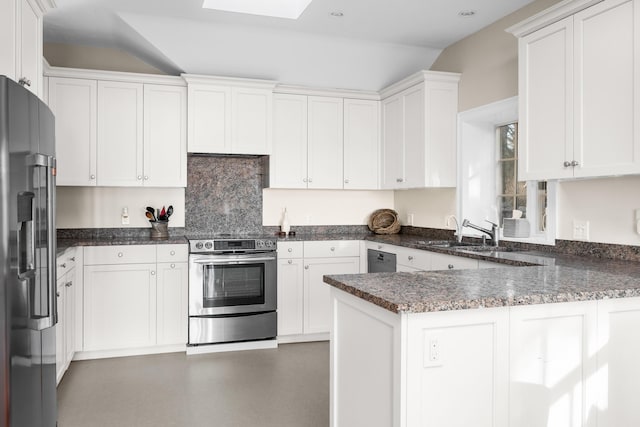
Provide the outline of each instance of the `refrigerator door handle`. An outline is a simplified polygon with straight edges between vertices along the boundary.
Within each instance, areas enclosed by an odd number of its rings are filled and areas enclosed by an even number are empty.
[[[36,195],[32,192],[20,192],[17,197],[18,199],[18,221],[20,225],[17,238],[18,262],[18,275],[20,279],[24,279],[35,274],[35,244],[34,221],[34,207],[33,200]]]
[[[56,324],[58,319],[57,312],[56,283],[56,240],[55,217],[55,186],[56,162],[55,157],[41,154],[35,154],[30,157],[29,164],[36,167],[41,167],[45,169],[44,174],[46,181],[46,253],[47,261],[46,294],[46,308],[42,313],[38,314],[34,313],[34,309],[30,306],[30,313],[28,321],[28,328],[35,330],[41,330],[52,327]],[[35,295],[28,295],[29,301],[35,301]],[[28,286],[29,292],[32,291],[32,287]],[[34,288],[33,292],[37,292]]]

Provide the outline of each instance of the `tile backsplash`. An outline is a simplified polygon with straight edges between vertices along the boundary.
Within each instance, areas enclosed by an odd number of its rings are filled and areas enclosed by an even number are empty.
[[[185,228],[187,234],[255,233],[262,233],[262,189],[267,168],[263,157],[247,156],[220,156],[190,155],[187,160],[188,180],[185,195]]]

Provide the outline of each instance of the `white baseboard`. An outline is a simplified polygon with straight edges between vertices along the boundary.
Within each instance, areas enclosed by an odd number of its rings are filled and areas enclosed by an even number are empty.
[[[277,339],[279,344],[296,343],[308,342],[321,341],[328,341],[330,337],[329,332],[325,333],[305,334],[278,336]]]
[[[73,359],[74,361],[81,360],[86,360],[108,358],[145,355],[180,352],[185,352],[186,345],[182,344],[177,345],[157,346],[149,347],[113,350],[87,351],[76,352]]]

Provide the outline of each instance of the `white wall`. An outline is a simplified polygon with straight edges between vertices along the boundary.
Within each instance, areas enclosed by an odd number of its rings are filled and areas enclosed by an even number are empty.
[[[561,182],[558,187],[558,209],[560,213],[558,223],[558,239],[573,240],[573,220],[584,220],[590,222],[590,241],[596,242],[640,245],[640,235],[636,232],[635,219],[635,210],[640,208],[640,177],[636,176],[601,179],[572,181]]]
[[[446,217],[456,214],[456,192],[455,188],[436,188],[432,189],[423,189],[395,191],[395,209],[398,213],[402,225],[408,225],[407,220],[407,214],[414,214],[413,225],[417,227],[446,228]]]
[[[174,212],[170,219],[169,227],[185,227],[185,215],[184,189],[123,188],[57,187],[57,228],[63,229],[76,228],[109,228],[150,227],[145,215],[145,207],[150,206],[156,208],[167,207],[173,204]],[[122,207],[128,207],[130,221],[130,225],[122,225],[121,220]]]
[[[263,226],[278,226],[281,222],[283,210],[286,206],[291,226],[310,225],[366,225],[370,215],[374,210],[384,208],[394,208],[394,191],[357,191],[335,190],[294,190],[264,189],[263,194]]]

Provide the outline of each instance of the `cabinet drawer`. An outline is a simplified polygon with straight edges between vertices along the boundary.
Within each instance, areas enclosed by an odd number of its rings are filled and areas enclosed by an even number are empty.
[[[396,261],[397,265],[400,265],[414,268],[420,270],[431,270],[431,253],[427,251],[399,247],[395,249],[397,258]]]
[[[282,259],[293,258],[303,258],[303,242],[298,241],[294,242],[277,242],[277,254],[278,258]]]
[[[86,247],[84,254],[84,265],[90,265],[119,264],[144,263],[156,263],[156,250],[155,245],[118,245],[116,246],[106,246]]]
[[[366,242],[365,246],[367,250],[372,249],[376,250],[395,254],[398,248],[398,246],[387,244],[375,242]]]
[[[441,270],[464,269],[478,269],[478,260],[457,256],[453,255],[449,255],[437,253],[433,253],[431,258],[432,262],[431,266],[431,270]]]
[[[304,242],[304,254],[305,258],[334,257],[350,257],[352,256],[359,257],[359,241],[352,241],[332,240],[330,241],[318,241]]]
[[[188,244],[162,244],[157,246],[157,263],[168,262],[188,262]]]
[[[64,252],[57,257],[56,264],[56,278],[58,279],[68,272],[75,268],[76,262],[76,248],[69,248]]]

